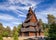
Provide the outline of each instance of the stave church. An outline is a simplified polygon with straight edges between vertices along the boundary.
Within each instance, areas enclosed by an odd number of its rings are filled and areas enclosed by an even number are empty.
[[[26,37],[26,36],[30,37],[31,36],[38,36],[36,37],[41,36],[45,35],[44,34],[43,30],[35,14],[31,7],[29,9],[25,20],[22,24],[22,26],[20,30],[20,36]]]

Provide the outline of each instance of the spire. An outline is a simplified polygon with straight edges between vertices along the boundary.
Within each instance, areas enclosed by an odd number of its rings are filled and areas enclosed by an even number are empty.
[[[31,6],[29,9],[30,10],[32,10]]]
[[[33,12],[32,8],[30,7],[28,11],[31,15]]]

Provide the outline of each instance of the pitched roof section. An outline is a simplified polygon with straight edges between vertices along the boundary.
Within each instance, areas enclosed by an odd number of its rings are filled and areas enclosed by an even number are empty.
[[[34,12],[31,7],[30,7],[28,11],[28,12],[25,22],[29,19],[33,19],[37,21],[38,22],[37,18]]]
[[[32,14],[35,18],[37,21],[38,21],[36,16],[34,12],[30,6],[28,13]]]

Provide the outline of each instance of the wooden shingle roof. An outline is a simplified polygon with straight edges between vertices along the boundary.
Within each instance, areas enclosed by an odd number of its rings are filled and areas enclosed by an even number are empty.
[[[31,28],[21,28],[21,32],[39,32],[39,29]],[[43,30],[40,31],[43,32]]]
[[[24,28],[25,27],[30,26],[37,26],[37,21],[36,23],[30,22],[26,23],[23,23]]]

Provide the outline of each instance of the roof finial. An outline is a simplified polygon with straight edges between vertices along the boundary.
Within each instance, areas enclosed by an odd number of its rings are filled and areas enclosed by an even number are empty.
[[[31,8],[30,6],[29,11]]]
[[[32,11],[32,7],[29,7],[29,11]]]

